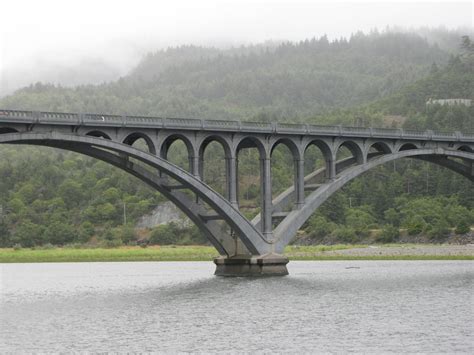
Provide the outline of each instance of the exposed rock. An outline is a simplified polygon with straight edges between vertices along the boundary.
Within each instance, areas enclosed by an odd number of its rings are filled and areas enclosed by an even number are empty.
[[[167,201],[159,205],[149,214],[141,217],[137,223],[135,228],[152,228],[162,224],[167,224],[171,222],[175,222],[183,226],[189,226],[193,223],[171,202]]]

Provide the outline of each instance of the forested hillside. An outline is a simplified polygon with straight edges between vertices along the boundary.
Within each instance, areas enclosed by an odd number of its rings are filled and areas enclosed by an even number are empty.
[[[325,37],[294,43],[283,43],[279,45],[247,47],[229,50],[221,50],[192,47],[173,48],[148,55],[130,75],[113,83],[96,86],[85,86],[69,89],[40,84],[30,86],[2,100],[2,106],[27,109],[49,109],[59,111],[103,112],[182,117],[249,119],[262,118],[301,120],[330,109],[358,105],[391,93],[409,83],[426,75],[434,62],[443,65],[449,60],[449,54],[414,34],[388,33],[381,34],[376,33],[369,35],[357,34],[348,39],[342,39],[331,42]]]
[[[406,128],[474,131],[474,107],[426,105],[428,98],[474,98],[473,46],[467,37],[458,53],[450,53],[414,34],[376,33],[369,35],[357,34],[347,40],[328,41],[326,37],[299,42],[221,50],[192,47],[182,47],[150,54],[128,76],[110,84],[64,88],[38,83],[0,100],[0,108],[139,114],[215,118],[228,118],[375,125],[402,126]],[[25,246],[94,242],[110,245],[133,242],[138,237],[132,228],[136,220],[163,199],[156,193],[130,176],[104,163],[74,154],[46,148],[0,146],[0,245],[7,246],[18,244]],[[406,160],[375,169],[347,186],[328,201],[308,223],[306,230],[312,240],[356,242],[369,237],[369,228],[384,229],[377,239],[385,241],[397,240],[399,228],[407,229],[411,239],[420,234],[443,241],[455,227],[458,233],[466,233],[474,222],[474,188],[472,183],[455,174],[422,162]],[[242,170],[241,202],[256,205],[244,212],[251,214],[258,213],[258,160],[253,151],[241,156]],[[159,227],[151,233],[153,241],[189,243],[203,240],[193,228],[177,231],[176,226]],[[291,184],[291,160],[285,151],[276,150],[272,170],[276,194]],[[214,146],[207,163],[209,181],[219,191],[223,182],[223,158]],[[175,163],[184,163],[187,159],[183,150],[177,145],[172,153]],[[320,160],[315,152],[310,160]]]

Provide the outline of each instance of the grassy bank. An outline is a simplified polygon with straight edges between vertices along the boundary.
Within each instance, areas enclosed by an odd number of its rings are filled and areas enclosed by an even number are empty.
[[[218,254],[213,247],[201,246],[157,246],[148,248],[134,247],[124,247],[107,249],[101,248],[64,248],[42,249],[21,249],[17,250],[5,248],[0,250],[0,263],[56,262],[108,262],[113,261],[117,262],[124,261],[210,261]],[[430,245],[403,245],[403,249],[393,254],[381,254],[379,250],[390,248],[400,248],[400,245],[386,245],[375,248],[362,245],[335,245],[331,246],[290,246],[286,248],[285,253],[291,260],[474,260],[474,253],[455,254],[451,253],[443,255],[438,252],[430,254]],[[421,254],[413,252],[419,248],[424,248],[425,252]],[[359,255],[359,250],[364,255]]]

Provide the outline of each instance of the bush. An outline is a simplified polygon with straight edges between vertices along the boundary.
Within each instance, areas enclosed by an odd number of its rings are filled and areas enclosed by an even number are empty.
[[[444,220],[438,220],[430,229],[428,233],[432,240],[438,241],[442,241],[446,239],[450,234],[450,230],[448,225],[446,221]]]
[[[393,225],[389,224],[390,225],[385,225],[380,235],[377,239],[376,241],[378,242],[385,243],[391,243],[397,241],[399,237],[399,229]]]
[[[456,225],[455,233],[458,234],[466,234],[470,232],[470,227],[469,222],[468,224],[466,220],[461,220],[457,226]]]
[[[355,243],[359,241],[359,238],[358,238],[355,230],[349,227],[338,227],[340,228],[336,228],[332,233],[332,236],[336,238],[341,242],[348,243]]]
[[[426,229],[427,225],[423,218],[419,217],[420,216],[415,216],[408,220],[406,224],[408,234],[411,236],[417,235],[421,233]]]
[[[330,223],[324,216],[313,215],[308,222],[308,227],[307,225],[306,231],[309,235],[310,238],[314,239],[319,238],[323,238],[330,234],[334,229],[334,224]]]
[[[177,227],[175,223],[171,223],[166,225],[161,225],[153,229],[151,233],[150,240],[149,240],[151,244],[166,245],[175,244],[178,239],[177,231]]]

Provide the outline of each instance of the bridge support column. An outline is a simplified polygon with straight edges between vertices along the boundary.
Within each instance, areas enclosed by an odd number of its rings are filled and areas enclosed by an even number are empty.
[[[216,265],[215,275],[219,276],[236,277],[241,277],[284,276],[289,274],[286,266],[289,259],[279,254],[270,253],[265,255],[255,256],[239,255],[231,257],[220,257],[213,260]]]
[[[196,155],[190,157],[190,171],[192,175],[198,179],[201,179],[201,175],[200,172],[202,167],[200,163],[201,163],[200,157]]]
[[[227,184],[226,189],[227,197],[232,205],[236,208],[238,206],[237,197],[237,184],[238,178],[237,165],[237,161],[236,157],[226,157],[226,172]]]
[[[295,180],[296,202],[296,208],[300,209],[301,208],[302,208],[305,202],[304,181],[304,167],[305,169],[304,163],[304,159],[299,159],[295,161],[295,170],[296,168],[295,176]]]
[[[260,174],[261,172],[261,199],[262,233],[268,241],[272,239],[272,197],[271,174],[271,161],[270,157],[265,157],[260,159],[261,165]]]
[[[326,179],[330,181],[335,179],[336,175],[336,158],[334,157],[326,161]]]

